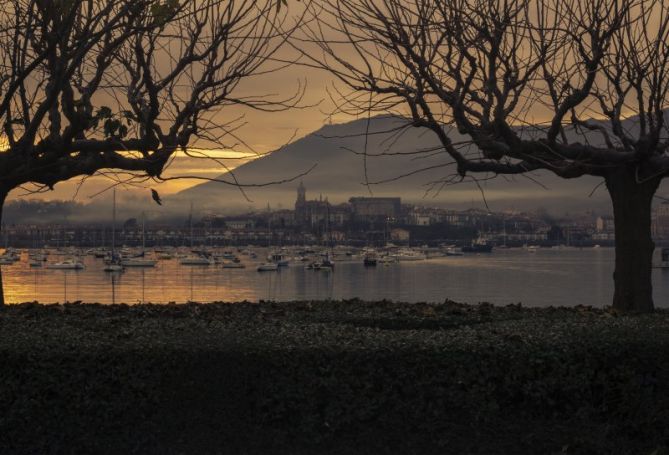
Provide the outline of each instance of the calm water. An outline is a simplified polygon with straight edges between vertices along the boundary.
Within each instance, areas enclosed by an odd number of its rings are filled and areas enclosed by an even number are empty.
[[[75,301],[111,303],[210,301],[336,299],[358,297],[362,299],[389,299],[408,302],[453,300],[472,303],[486,301],[501,305],[519,301],[528,306],[569,305],[579,304],[601,306],[609,303],[612,295],[613,250],[608,248],[576,250],[559,250],[541,249],[535,254],[521,249],[497,250],[492,254],[457,257],[442,257],[416,262],[407,262],[365,269],[360,260],[353,262],[338,261],[333,272],[305,270],[301,264],[296,264],[277,272],[256,272],[257,263],[243,257],[247,269],[224,269],[219,266],[182,266],[175,260],[161,261],[154,269],[128,269],[119,275],[102,272],[102,260],[91,257],[85,257],[86,270],[70,271],[30,268],[24,254],[21,262],[2,268],[6,299],[12,303],[28,301],[52,302]],[[669,307],[669,270],[656,269],[653,273],[656,306]],[[53,255],[49,261],[60,260]]]

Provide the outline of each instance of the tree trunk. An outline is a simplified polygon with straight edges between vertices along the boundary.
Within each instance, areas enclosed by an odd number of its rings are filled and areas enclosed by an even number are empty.
[[[655,246],[651,236],[651,208],[653,197],[662,179],[658,177],[638,183],[634,169],[620,169],[606,177],[606,184],[613,203],[615,231],[615,259],[613,308],[624,313],[643,313],[652,312],[654,308],[652,290],[652,259]]]
[[[4,237],[5,232],[4,231],[4,224],[2,221],[2,217],[4,205],[6,198],[8,194],[8,190],[0,188],[0,239]],[[5,303],[3,282],[2,279],[2,268],[0,265],[0,308],[4,307]]]

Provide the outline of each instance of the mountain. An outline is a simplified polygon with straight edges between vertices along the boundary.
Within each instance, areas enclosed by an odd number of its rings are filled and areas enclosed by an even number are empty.
[[[307,199],[326,197],[333,203],[346,202],[351,196],[399,196],[406,202],[418,204],[459,208],[474,206],[484,207],[483,194],[491,210],[544,208],[555,214],[593,209],[600,213],[610,211],[610,205],[605,188],[601,187],[591,196],[592,191],[602,183],[602,179],[589,176],[570,180],[564,180],[548,172],[536,172],[528,176],[502,177],[486,180],[486,175],[478,175],[479,184],[470,179],[461,183],[443,186],[443,182],[451,179],[454,169],[447,154],[441,150],[433,134],[425,129],[413,128],[397,131],[407,120],[397,117],[383,116],[324,127],[272,153],[234,169],[234,177],[243,185],[265,184],[272,181],[293,180],[288,182],[269,186],[243,188],[251,202],[246,200],[237,187],[214,182],[208,182],[190,188],[171,197],[167,203],[180,205],[193,201],[198,209],[231,212],[252,208],[261,209],[269,205],[273,208],[293,208],[298,183],[302,180],[307,190]],[[448,133],[455,143],[464,142],[466,138],[453,131]],[[219,178],[233,180],[229,172]],[[373,183],[387,181],[379,184],[365,185],[366,181]],[[422,150],[435,150],[428,153],[416,153]],[[296,177],[310,169],[304,177]]]
[[[331,203],[342,203],[355,196],[400,196],[404,202],[458,209],[473,207],[484,208],[483,195],[492,211],[544,209],[553,216],[592,210],[599,214],[611,213],[611,205],[602,179],[590,177],[568,180],[559,178],[548,172],[537,172],[528,176],[498,177],[487,181],[485,175],[478,175],[480,187],[471,180],[441,188],[431,183],[450,178],[454,170],[447,155],[441,151],[431,132],[415,128],[398,131],[407,121],[401,118],[386,116],[334,125],[328,125],[278,150],[234,169],[234,175],[240,183],[262,185],[272,181],[289,180],[285,183],[244,189],[249,202],[235,186],[212,182],[197,185],[174,195],[163,197],[164,205],[159,207],[151,199],[148,189],[119,192],[117,219],[138,218],[144,211],[149,222],[183,224],[188,215],[192,202],[195,218],[207,211],[230,214],[265,209],[268,203],[274,209],[293,207],[300,180],[306,186],[308,200],[326,196]],[[19,199],[7,203],[3,220],[7,223],[92,223],[111,220],[111,191],[82,204],[66,201],[35,201]],[[568,129],[569,139],[596,143],[598,139],[594,134],[583,137]],[[629,119],[624,126],[633,135],[636,128],[635,119]],[[452,131],[448,133],[454,142],[464,142],[466,138]],[[664,183],[657,195],[669,196],[669,183]],[[372,182],[389,180],[381,184],[364,185],[365,180]],[[219,177],[231,181],[233,176],[229,173]],[[422,150],[435,150],[427,153],[418,153]],[[312,169],[305,176],[298,175]]]

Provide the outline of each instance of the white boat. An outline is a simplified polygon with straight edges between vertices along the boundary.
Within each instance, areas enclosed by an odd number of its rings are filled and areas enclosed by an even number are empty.
[[[214,262],[212,259],[202,256],[187,256],[179,260],[181,265],[201,265],[208,266],[214,264]]]
[[[321,262],[321,270],[333,270],[334,268],[334,262],[331,257],[329,252],[328,252],[324,255],[324,259]]]
[[[116,215],[116,190],[114,187],[113,196],[112,223],[112,229],[111,250],[107,252],[100,248],[94,256],[98,257],[98,254],[104,252],[104,260],[105,266],[103,269],[104,272],[121,272],[125,269],[121,263],[121,259],[116,252],[115,237]]]
[[[236,258],[235,254],[231,251],[227,250],[222,253],[222,257],[223,259],[227,259],[231,260]]]
[[[93,251],[93,256],[98,259],[102,259],[106,257],[108,253],[105,249],[101,248]]]
[[[411,250],[401,250],[393,255],[398,261],[419,261],[427,259],[424,254]]]
[[[122,255],[120,263],[123,267],[144,268],[149,268],[153,267],[157,264],[157,260],[150,259],[144,258],[145,252],[145,214],[146,213],[142,212],[142,242],[140,254],[124,256]]]
[[[289,265],[289,261],[290,261],[288,257],[282,253],[272,253],[267,257],[267,261],[275,263],[280,267],[286,267]]]
[[[392,264],[397,262],[397,260],[395,257],[387,255],[386,255],[377,259],[377,262],[381,264],[387,265]]]
[[[66,260],[47,265],[48,270],[49,269],[72,270],[80,270],[85,268],[84,264],[77,260],[73,259],[66,259]]]
[[[272,262],[268,262],[262,264],[257,267],[257,271],[259,272],[270,271],[277,271],[279,267],[277,263]]]
[[[462,249],[458,249],[455,247],[450,247],[445,250],[445,255],[448,256],[464,256],[464,253],[460,250]]]
[[[20,252],[12,248],[7,248],[4,253],[0,257],[0,265],[11,265],[16,262],[20,261]]]

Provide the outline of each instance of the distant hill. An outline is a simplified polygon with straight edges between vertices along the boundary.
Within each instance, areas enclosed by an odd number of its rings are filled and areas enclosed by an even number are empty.
[[[307,187],[307,199],[316,199],[321,195],[333,203],[345,202],[351,197],[372,194],[376,196],[400,196],[404,202],[461,209],[472,207],[483,208],[482,189],[491,211],[543,209],[554,215],[592,210],[600,214],[612,212],[608,196],[601,179],[590,176],[566,181],[547,172],[537,172],[529,176],[503,177],[485,181],[485,175],[479,175],[481,189],[471,181],[443,187],[439,192],[439,183],[453,174],[453,166],[446,166],[451,160],[440,148],[432,133],[423,129],[410,128],[397,135],[397,129],[406,123],[406,119],[386,116],[363,120],[326,126],[272,153],[238,167],[233,173],[241,184],[262,184],[272,181],[295,179],[291,182],[263,187],[244,189],[251,201],[247,201],[236,187],[219,183],[206,182],[165,198],[162,208],[151,201],[148,191],[120,193],[118,207],[118,220],[139,216],[146,210],[148,220],[182,224],[187,217],[192,202],[196,218],[207,211],[222,213],[237,213],[265,209],[269,203],[272,209],[293,208],[299,181]],[[4,222],[88,222],[109,221],[111,217],[111,193],[83,205],[70,202],[17,201],[6,206]],[[664,183],[658,194],[669,196],[669,183]],[[448,132],[454,142],[465,141],[457,132]],[[631,120],[624,126],[633,134],[635,121]],[[365,186],[365,180],[372,182],[390,180],[384,184]],[[300,178],[294,177],[312,168],[311,172]],[[231,174],[222,174],[221,178],[232,181]],[[598,138],[591,134],[587,141],[597,142]],[[567,131],[572,140],[576,137],[574,131]],[[427,154],[416,153],[422,150],[435,150]],[[541,181],[542,187],[531,180]]]
[[[451,160],[445,152],[439,150],[439,145],[431,132],[413,127],[399,135],[396,131],[406,120],[399,117],[373,117],[368,125],[367,119],[343,124],[329,125],[296,141],[277,151],[237,168],[233,173],[241,184],[261,184],[270,181],[289,179],[315,166],[308,174],[289,183],[245,190],[252,202],[245,201],[238,188],[224,184],[209,182],[192,187],[170,198],[171,203],[186,203],[193,200],[198,208],[222,211],[236,211],[252,207],[260,209],[269,205],[273,208],[292,208],[299,180],[303,181],[307,189],[307,199],[313,199],[322,195],[335,203],[347,201],[351,196],[369,195],[371,191],[374,196],[401,196],[405,202],[459,208],[483,205],[481,188],[492,210],[544,208],[554,213],[594,209],[599,212],[610,212],[610,204],[604,187],[589,196],[602,179],[591,177],[565,180],[546,172],[534,172],[531,176],[501,177],[485,181],[485,176],[479,174],[481,189],[472,181],[441,187],[440,183],[453,174],[453,167],[447,165]],[[449,132],[454,142],[463,141],[465,137]],[[375,182],[393,180],[382,184],[366,186],[364,181]],[[428,154],[416,154],[420,150],[436,150]],[[231,175],[225,174],[220,177],[231,180]],[[536,184],[533,179],[541,182],[546,188]]]

